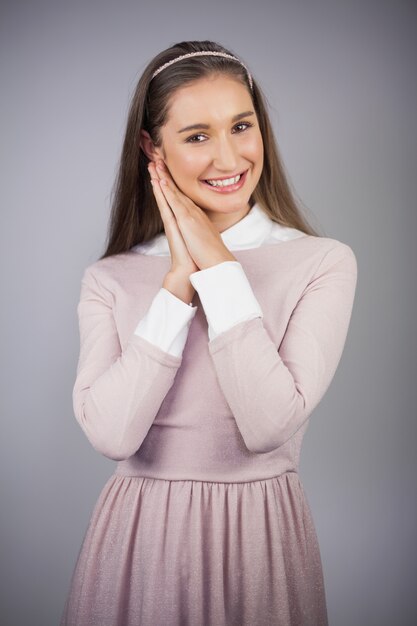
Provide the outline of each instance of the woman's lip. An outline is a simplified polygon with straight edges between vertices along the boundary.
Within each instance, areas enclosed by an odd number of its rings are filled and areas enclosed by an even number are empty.
[[[225,180],[229,178],[233,178],[237,176],[238,175],[242,175],[248,170],[245,170],[231,176],[217,177],[215,177],[207,179],[199,179],[204,182],[205,182],[208,180]]]
[[[245,171],[241,173],[241,176],[238,182],[234,184],[227,187],[221,187],[211,185],[205,181],[208,179],[201,180],[202,183],[213,190],[219,193],[229,193],[237,190],[241,188],[244,184],[246,180],[246,175],[249,170],[245,170]]]

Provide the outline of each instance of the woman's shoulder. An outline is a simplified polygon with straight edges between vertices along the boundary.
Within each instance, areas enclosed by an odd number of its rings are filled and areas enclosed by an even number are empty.
[[[290,248],[284,247],[285,257],[296,272],[297,268],[309,273],[314,277],[327,273],[332,273],[339,270],[357,275],[357,260],[356,255],[352,247],[346,242],[333,237],[317,235],[312,235],[304,233],[299,236],[294,233],[288,239],[295,240],[289,244]],[[279,242],[277,246],[269,246],[268,249],[273,255],[275,247],[277,250],[277,254],[281,257]]]
[[[345,267],[353,273],[357,274],[357,257],[352,247],[346,242],[333,237],[321,236],[308,236],[309,244],[318,252],[319,262],[318,266],[322,271],[330,270],[336,265]]]
[[[85,281],[91,280],[111,283],[114,279],[117,283],[123,275],[128,275],[133,271],[137,271],[138,265],[138,261],[141,256],[131,250],[100,258],[85,266],[83,272],[82,280]]]
[[[286,226],[273,222],[269,241],[287,241],[297,239],[302,239],[300,248],[309,248],[314,252],[322,253],[325,257],[332,250],[334,250],[333,254],[344,254],[348,256],[355,256],[353,250],[349,244],[335,238],[323,235],[310,235],[294,227]]]
[[[297,251],[304,257],[310,255],[319,258],[324,261],[327,257],[334,258],[340,255],[356,259],[354,251],[349,244],[336,238],[324,235],[311,235],[293,227],[284,226],[274,222],[272,227],[270,236],[267,242],[278,243],[293,240],[299,240],[292,250]]]

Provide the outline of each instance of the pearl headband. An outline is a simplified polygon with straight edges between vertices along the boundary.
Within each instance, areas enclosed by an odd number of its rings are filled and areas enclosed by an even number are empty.
[[[245,69],[247,73],[250,86],[251,90],[253,89],[253,82],[252,77],[248,69],[245,64],[236,57],[226,53],[214,51],[199,51],[197,52],[189,53],[181,55],[169,61],[158,68],[152,75],[151,80],[164,69],[170,65],[182,59],[191,57],[196,56],[207,55],[211,55],[220,56],[234,60],[240,63]]]

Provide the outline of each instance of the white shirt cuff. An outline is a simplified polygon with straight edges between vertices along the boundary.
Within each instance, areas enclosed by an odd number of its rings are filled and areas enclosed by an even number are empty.
[[[258,317],[263,317],[263,313],[241,264],[237,261],[224,261],[203,270],[197,271],[189,275],[189,280],[198,293],[208,321],[208,333],[210,341],[223,332],[242,321]]]
[[[146,314],[140,321],[135,329],[134,334],[142,337],[170,354],[181,357],[184,349],[191,323],[197,311],[197,307],[186,303],[177,297],[162,286],[155,296]]]

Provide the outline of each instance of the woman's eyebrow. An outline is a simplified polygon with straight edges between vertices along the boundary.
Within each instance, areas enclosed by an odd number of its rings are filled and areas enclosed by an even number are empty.
[[[197,123],[192,125],[185,127],[178,131],[178,133],[181,133],[187,131],[199,129],[208,129],[211,127],[207,124],[201,123]],[[254,115],[254,111],[246,111],[233,116],[231,121],[234,122],[251,115]]]

